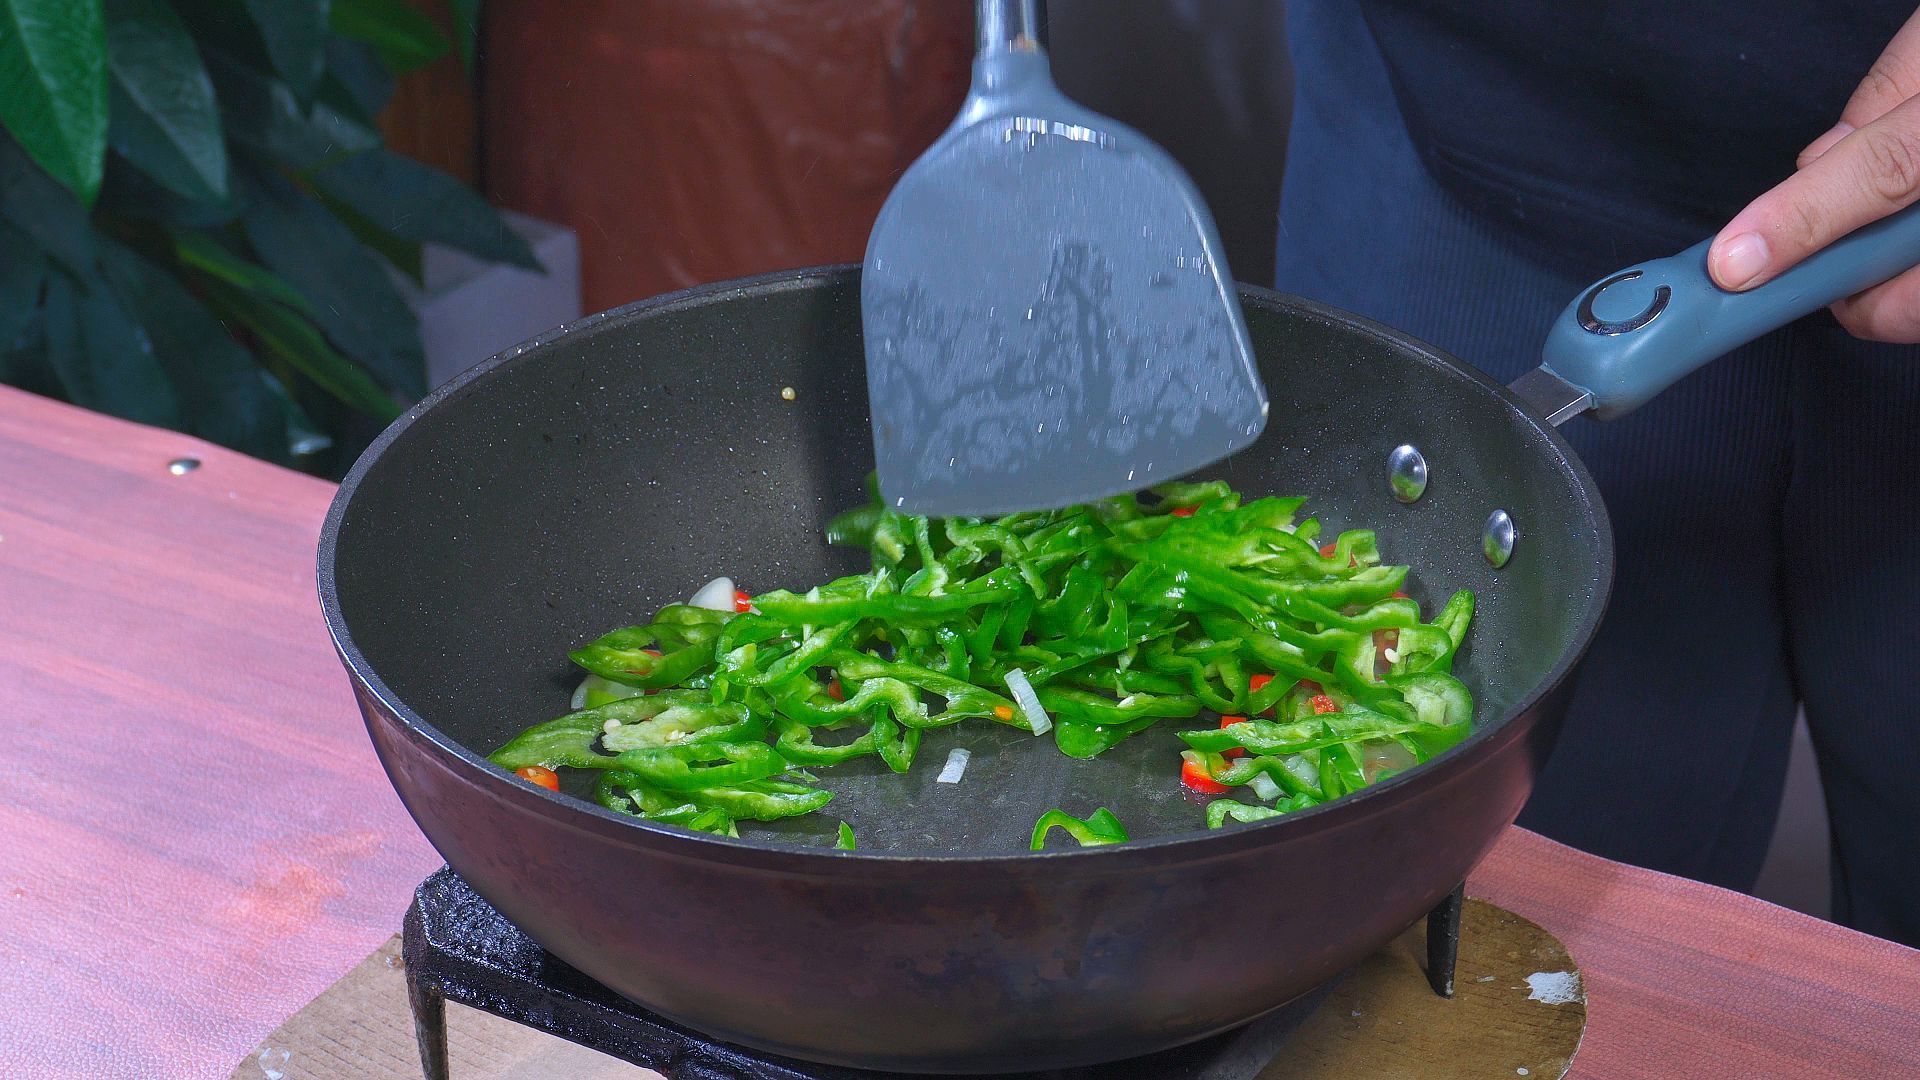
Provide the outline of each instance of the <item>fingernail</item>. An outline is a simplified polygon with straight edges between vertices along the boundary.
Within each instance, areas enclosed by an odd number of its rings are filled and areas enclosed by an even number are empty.
[[[1716,262],[1714,277],[1724,290],[1736,291],[1746,288],[1766,269],[1769,257],[1768,246],[1764,237],[1757,233],[1749,232],[1737,235],[1721,247]]]

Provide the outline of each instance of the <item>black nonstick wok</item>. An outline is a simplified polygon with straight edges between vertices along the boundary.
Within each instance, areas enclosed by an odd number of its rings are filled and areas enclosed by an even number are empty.
[[[1244,287],[1240,297],[1274,414],[1258,442],[1206,471],[1252,494],[1304,495],[1330,528],[1373,526],[1389,559],[1413,564],[1412,593],[1427,605],[1462,586],[1479,594],[1479,613],[1457,670],[1479,699],[1474,735],[1434,761],[1319,809],[1211,833],[1178,781],[1171,723],[1083,763],[1001,725],[963,725],[931,734],[907,777],[852,763],[820,773],[837,797],[824,814],[733,840],[640,822],[521,782],[483,759],[516,731],[567,709],[570,648],[727,574],[751,591],[805,587],[862,567],[864,552],[824,546],[820,527],[832,513],[862,500],[872,460],[855,269],[796,272],[690,290],[598,315],[495,358],[438,390],[384,433],[343,482],[320,541],[321,603],[382,761],[407,808],[453,869],[554,955],[653,1010],[724,1039],[784,1055],[876,1069],[978,1073],[1069,1066],[1147,1053],[1244,1023],[1338,974],[1407,926],[1452,891],[1517,814],[1553,741],[1573,672],[1603,613],[1613,570],[1608,519],[1590,478],[1545,417],[1633,404],[1708,357],[1693,305],[1726,302],[1702,290],[1700,249],[1597,284],[1562,320],[1596,339],[1673,331],[1679,344],[1660,365],[1619,366],[1578,339],[1548,345],[1555,367],[1518,382],[1531,407],[1468,367],[1392,330],[1318,304]],[[1078,816],[1107,805],[1138,839],[1118,847],[1027,853],[1025,840],[1038,814],[1057,805]],[[1863,284],[1824,255],[1778,284],[1775,324]],[[1421,498],[1402,504],[1389,486],[1389,455],[1404,443],[1423,453],[1430,479]],[[1497,570],[1483,552],[1483,528],[1500,509],[1518,534],[1509,561]],[[953,745],[975,751],[961,785],[932,781]],[[859,852],[831,851],[830,831],[844,818],[857,830]],[[1746,338],[1766,328],[1745,298],[1735,306]],[[1910,249],[1917,217],[1889,223]]]
[[[998,724],[933,732],[909,776],[845,765],[819,772],[838,797],[809,829],[852,823],[862,848],[835,853],[828,837],[756,831],[737,841],[647,824],[529,786],[483,760],[523,726],[565,712],[572,681],[565,652],[611,627],[639,621],[723,573],[753,591],[813,584],[864,567],[864,551],[827,548],[820,527],[833,512],[859,502],[873,459],[866,412],[857,273],[830,269],[696,289],[600,315],[496,358],[441,389],[383,435],[343,483],[319,553],[323,605],[384,766],[426,836],[477,891],[557,956],[656,1011],[730,1041],[801,1058],[904,1071],[993,1071],[1072,1065],[1145,1053],[1245,1022],[1340,972],[1415,920],[1453,889],[1517,813],[1552,740],[1568,676],[1601,617],[1612,569],[1608,525],[1592,483],[1559,436],[1477,373],[1387,329],[1321,306],[1249,288],[1241,294],[1275,418],[1255,444],[1209,471],[1254,494],[1304,494],[1329,527],[1374,526],[1389,558],[1413,563],[1413,595],[1428,603],[1461,586],[1477,591],[1481,609],[1458,671],[1478,696],[1478,731],[1433,764],[1289,820],[1206,833],[1203,806],[1183,795],[1171,723],[1085,763]],[[1080,815],[1106,805],[1141,839],[1112,848],[1027,853],[1032,822],[1054,805]],[[1422,450],[1431,473],[1424,497],[1403,506],[1389,489],[1388,454],[1402,442]],[[1481,554],[1482,527],[1492,509],[1508,510],[1521,534],[1511,561],[1497,572]],[[975,751],[959,786],[932,780],[951,745]]]

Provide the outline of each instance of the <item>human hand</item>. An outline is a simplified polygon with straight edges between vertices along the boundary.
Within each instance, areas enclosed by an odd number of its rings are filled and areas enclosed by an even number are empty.
[[[1753,201],[1720,231],[1709,250],[1708,267],[1716,285],[1737,292],[1763,284],[1845,234],[1920,200],[1920,11],[1902,26],[1849,100],[1838,123],[1799,153],[1796,173]],[[1883,283],[1832,305],[1833,314],[1849,332],[1864,339],[1902,343],[1920,342],[1920,267],[1913,268]]]

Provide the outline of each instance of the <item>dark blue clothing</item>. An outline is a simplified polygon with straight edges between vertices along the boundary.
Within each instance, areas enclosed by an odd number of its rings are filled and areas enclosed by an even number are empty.
[[[1600,483],[1615,524],[1619,570],[1611,611],[1589,656],[1561,742],[1521,823],[1608,857],[1745,890],[1756,880],[1778,811],[1796,702],[1806,705],[1834,823],[1834,917],[1869,932],[1920,945],[1920,703],[1910,690],[1920,613],[1911,427],[1920,419],[1920,350],[1859,343],[1823,313],[1782,330],[1696,373],[1632,416],[1610,424],[1578,419],[1563,429]],[[1420,20],[1380,3],[1371,28],[1357,0],[1299,0],[1288,11],[1297,89],[1282,202],[1277,285],[1395,325],[1507,381],[1535,364],[1547,325],[1579,289],[1604,273],[1707,237],[1749,197],[1792,169],[1793,153],[1825,129],[1899,21],[1854,29],[1864,40],[1808,33],[1806,49],[1845,49],[1812,102],[1785,84],[1802,37],[1742,24],[1745,43],[1773,37],[1760,66],[1782,82],[1719,89],[1718,103],[1755,93],[1785,115],[1764,159],[1720,154],[1710,109],[1658,128],[1658,110],[1622,127],[1593,101],[1566,102],[1596,87],[1473,71],[1445,75],[1447,64],[1485,61],[1461,37],[1492,32],[1478,15]],[[1662,61],[1635,72],[1636,54],[1613,38],[1602,73],[1653,102],[1672,102],[1703,88],[1672,55],[1731,46],[1673,32],[1674,5],[1551,5],[1542,0],[1519,8],[1644,8],[1649,33],[1663,34]],[[1443,174],[1439,138],[1503,178],[1504,191]],[[1441,22],[1420,75],[1389,71],[1375,30],[1401,55]],[[1569,41],[1532,27],[1510,43],[1559,63]],[[1780,3],[1712,5],[1733,20],[1779,19]],[[1460,103],[1448,95],[1465,86],[1505,101]],[[1411,132],[1395,84],[1424,114]],[[1752,108],[1739,107],[1739,123],[1762,128]],[[1444,5],[1481,12],[1510,4]],[[1559,211],[1602,205],[1600,216]]]

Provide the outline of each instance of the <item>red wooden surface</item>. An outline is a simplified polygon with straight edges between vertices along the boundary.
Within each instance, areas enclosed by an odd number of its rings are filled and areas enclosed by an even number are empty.
[[[224,1077],[253,1044],[397,929],[412,885],[438,864],[380,772],[320,618],[314,583],[314,546],[332,486],[173,434],[124,424],[0,387],[0,1077]],[[182,455],[201,459],[203,467],[177,477],[166,466]]]
[[[0,1076],[225,1077],[242,1054],[394,931],[413,885],[437,863],[381,776],[323,629],[313,594],[313,547],[331,487],[173,434],[118,423],[0,387]],[[1605,862],[1513,829],[1471,881],[1471,891],[1536,920],[1564,940],[1588,976],[1589,1025],[1574,1075],[1587,1078],[1920,1076],[1920,954],[1731,893]],[[185,455],[202,460],[199,470],[174,477],[166,464]]]

